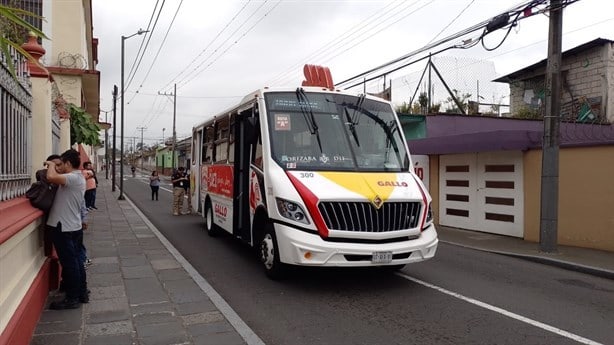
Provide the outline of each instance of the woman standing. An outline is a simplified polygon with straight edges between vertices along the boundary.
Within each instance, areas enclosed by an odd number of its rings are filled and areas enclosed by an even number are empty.
[[[156,201],[158,200],[158,192],[160,184],[160,179],[158,175],[158,172],[154,170],[151,175],[150,178],[151,197],[153,201],[154,200],[154,196]]]

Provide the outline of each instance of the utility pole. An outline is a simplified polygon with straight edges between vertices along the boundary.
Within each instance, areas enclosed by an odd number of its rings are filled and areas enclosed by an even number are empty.
[[[540,250],[549,253],[557,252],[559,183],[559,146],[560,130],[561,64],[563,6],[560,0],[551,0],[549,14],[548,55],[545,86],[546,94],[545,100],[546,104],[546,112],[544,118],[544,131],[542,157],[541,202],[540,243]]]
[[[136,127],[138,128],[136,129],[141,131],[141,174],[143,170],[144,155],[143,140],[143,132],[148,128],[144,127]]]
[[[108,113],[111,111],[107,111],[101,110],[101,111],[105,112],[105,167],[104,165],[105,171],[105,177],[108,181],[109,177],[109,155],[108,151],[109,147],[108,142],[109,137],[108,130]]]
[[[115,168],[116,164],[116,135],[117,131],[116,122],[116,107],[117,101],[118,89],[117,85],[114,85],[113,90],[113,143],[112,162],[111,166],[112,170],[112,191],[114,192],[116,188],[116,172]]]
[[[172,93],[164,93],[158,92],[159,95],[172,96],[173,96],[173,123],[172,134],[173,138],[172,139],[171,160],[171,170],[175,170],[175,159],[176,137],[176,99],[177,95],[176,88],[176,84],[174,84],[174,92]]]

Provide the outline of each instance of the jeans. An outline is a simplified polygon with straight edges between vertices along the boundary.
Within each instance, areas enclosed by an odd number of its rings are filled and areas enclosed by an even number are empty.
[[[151,192],[151,198],[153,201],[155,196],[155,200],[158,200],[158,196],[159,186],[151,186],[150,184]]]
[[[61,232],[61,223],[56,227],[48,226],[51,234],[52,240],[57,252],[62,269],[63,285],[66,291],[66,299],[77,299],[81,296],[87,295],[87,282],[85,269],[82,261],[80,257],[82,251],[81,247],[83,236],[83,230],[67,232]]]
[[[90,189],[85,191],[85,195],[84,195],[86,207],[88,208],[95,207],[96,191],[95,187],[94,189]]]

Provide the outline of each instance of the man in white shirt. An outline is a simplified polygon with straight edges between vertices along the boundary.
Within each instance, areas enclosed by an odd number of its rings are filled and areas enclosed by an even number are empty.
[[[63,270],[64,287],[66,291],[66,296],[64,300],[51,303],[49,309],[73,309],[78,308],[81,301],[86,302],[88,298],[85,269],[79,258],[83,224],[82,225],[81,208],[84,201],[85,181],[79,169],[80,163],[79,153],[72,149],[61,154],[61,162],[58,166],[52,161],[45,162],[47,169],[47,180],[59,186],[46,223],[50,233]]]

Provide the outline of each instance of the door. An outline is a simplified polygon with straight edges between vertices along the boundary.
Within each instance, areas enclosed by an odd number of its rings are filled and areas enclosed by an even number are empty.
[[[502,151],[440,156],[440,225],[461,228],[518,237],[523,237],[523,185],[522,152],[512,151]]]
[[[252,151],[255,149],[253,120],[256,115],[253,106],[238,113],[234,118],[232,145],[234,146],[234,179],[233,208],[234,215],[233,220],[233,227],[234,235],[247,243],[252,243],[250,218],[249,199],[250,166]]]

